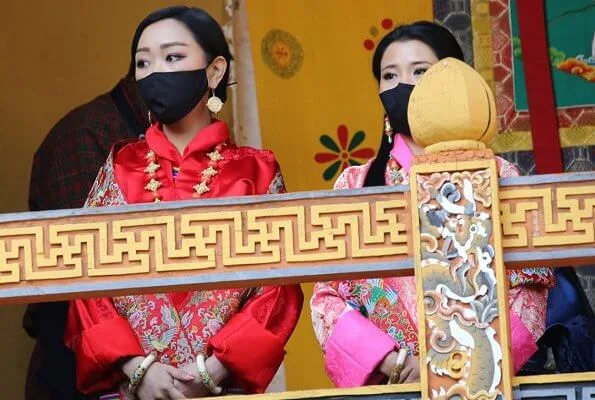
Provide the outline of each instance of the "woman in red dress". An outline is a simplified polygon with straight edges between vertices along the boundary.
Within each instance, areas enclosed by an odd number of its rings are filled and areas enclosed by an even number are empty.
[[[221,393],[221,387],[229,389],[238,388],[247,393],[264,392],[283,360],[284,347],[296,324],[301,310],[303,296],[299,285],[283,287],[270,287],[127,296],[72,301],[70,308],[65,342],[75,352],[77,365],[77,387],[85,393],[112,393],[101,397],[144,400],[189,398]],[[147,131],[144,139],[116,145],[101,170],[87,200],[88,207],[193,199],[278,193],[286,191],[277,161],[271,152],[244,147],[237,147],[230,143],[226,124],[211,118],[225,102],[231,55],[220,26],[203,10],[186,7],[172,7],[153,12],[138,27],[132,43],[132,64],[140,91],[155,122]]]

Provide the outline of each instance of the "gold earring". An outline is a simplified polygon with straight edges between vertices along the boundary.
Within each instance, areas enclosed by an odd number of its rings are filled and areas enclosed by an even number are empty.
[[[384,122],[384,133],[388,138],[388,142],[392,144],[393,130],[389,120],[388,116],[385,115]]]
[[[223,107],[223,103],[220,98],[215,95],[215,91],[211,88],[211,96],[208,100],[207,103],[207,107],[209,111],[215,114],[219,113]]]

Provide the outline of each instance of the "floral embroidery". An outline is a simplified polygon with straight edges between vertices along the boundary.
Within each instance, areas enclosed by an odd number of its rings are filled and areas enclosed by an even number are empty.
[[[101,168],[86,200],[84,207],[91,207],[112,206],[121,205],[126,203],[124,199],[123,195],[116,182],[113,165],[114,149],[112,149],[105,163]]]
[[[268,189],[267,194],[277,194],[284,193],[286,192],[284,180],[282,174],[278,171],[273,178],[273,179],[270,184]]]
[[[166,294],[115,297],[113,301],[119,313],[130,321],[131,326],[139,338],[142,346],[146,353],[156,351],[160,362],[176,365],[186,365],[194,362],[197,354],[206,352],[206,346],[209,339],[215,335],[238,310],[242,299],[250,289],[228,289],[222,290],[193,292],[186,301],[177,307]]]
[[[409,313],[400,297],[411,295],[415,298],[415,293],[402,293],[400,288],[404,288],[400,281],[408,278],[392,278],[390,279],[369,279],[349,281],[331,282],[330,284],[352,309],[357,310],[372,321],[379,328],[387,333],[396,343],[400,347],[406,347],[410,349],[410,353],[419,354],[416,329],[410,318]]]
[[[510,280],[512,288],[522,285],[528,285],[533,284],[552,288],[555,283],[555,276],[552,269],[546,268],[523,268],[525,269],[508,271],[507,270]]]

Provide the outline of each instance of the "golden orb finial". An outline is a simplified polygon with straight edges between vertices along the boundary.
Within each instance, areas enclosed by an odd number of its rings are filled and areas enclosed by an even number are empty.
[[[432,153],[453,150],[462,150],[485,149],[485,145],[491,142],[497,130],[496,110],[494,98],[491,90],[486,82],[478,72],[460,60],[452,58],[445,58],[434,65],[427,71],[412,92],[408,108],[408,119],[414,141],[418,144],[425,147],[426,153]]]

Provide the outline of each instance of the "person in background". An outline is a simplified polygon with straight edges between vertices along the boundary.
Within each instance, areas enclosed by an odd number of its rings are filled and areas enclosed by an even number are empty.
[[[97,173],[115,142],[137,138],[148,126],[146,106],[138,94],[134,77],[127,74],[112,90],[68,112],[50,131],[34,155],[29,194],[29,209],[33,211],[78,208],[83,206]],[[76,392],[75,377],[75,365],[73,353],[64,346],[63,342],[68,302],[35,303],[28,306],[23,319],[23,328],[36,342],[30,362],[25,391],[26,400],[72,400],[87,399],[82,394]]]

